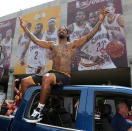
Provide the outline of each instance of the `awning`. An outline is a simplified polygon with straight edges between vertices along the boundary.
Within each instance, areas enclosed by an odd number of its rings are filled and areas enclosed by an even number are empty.
[[[117,85],[130,87],[131,85],[131,77],[130,68],[118,68],[114,69],[104,69],[98,70],[82,71],[77,71],[72,73],[72,78],[71,83],[74,85],[100,85],[105,84],[112,83],[112,85]]]

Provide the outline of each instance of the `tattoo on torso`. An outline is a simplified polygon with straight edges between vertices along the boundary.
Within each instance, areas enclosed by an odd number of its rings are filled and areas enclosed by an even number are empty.
[[[71,64],[72,58],[76,51],[76,49],[72,49],[71,45],[69,44],[71,43],[67,43],[63,45],[57,45],[53,47],[52,52],[53,65],[53,69],[57,70],[58,71],[70,73],[71,71]]]

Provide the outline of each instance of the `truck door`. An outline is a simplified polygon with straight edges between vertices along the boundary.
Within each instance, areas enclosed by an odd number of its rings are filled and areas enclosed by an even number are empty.
[[[116,107],[118,103],[123,101],[124,102],[127,104],[129,111],[128,116],[126,116],[126,120],[132,122],[132,90],[128,88],[125,89],[125,86],[124,88],[116,87],[118,88],[107,87],[103,87],[101,88],[96,88],[95,90],[93,89],[94,96],[93,101],[94,99],[93,116],[93,131],[114,131],[114,130],[111,125],[111,123],[112,119],[116,112]]]
[[[23,117],[19,121],[17,120],[15,121],[14,119],[11,129],[13,131],[24,131],[29,130],[36,131],[72,131],[83,130],[84,122],[86,101],[85,101],[87,93],[85,92],[87,91],[75,90],[62,90],[58,91],[54,90],[51,94],[47,100],[45,107],[46,110],[42,121],[39,123],[35,124],[27,123],[24,119],[30,116],[38,104],[40,96],[40,90],[34,93],[31,98],[26,109]]]
[[[4,115],[0,115],[0,131],[8,131],[8,129],[12,120],[13,120],[14,116],[10,116],[10,117]]]

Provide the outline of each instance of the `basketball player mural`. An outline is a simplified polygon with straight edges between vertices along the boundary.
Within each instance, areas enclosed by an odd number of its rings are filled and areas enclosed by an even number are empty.
[[[108,32],[109,36],[109,40],[114,40],[121,41],[125,40],[124,24],[123,16],[120,14],[118,14],[114,11],[116,11],[116,8],[115,8],[113,3],[109,3],[106,5],[110,12],[110,14],[109,12],[105,19],[104,24]]]
[[[116,11],[116,9],[113,3],[109,3],[108,2],[107,7],[109,11],[109,12],[105,19],[104,24],[108,32],[109,38],[109,39],[111,42],[108,46],[107,50],[106,50],[108,54],[110,54],[112,59],[116,65],[116,66],[120,66],[121,67],[127,66],[126,55],[125,46],[126,40],[125,40],[124,23],[123,16],[121,14],[117,14]]]
[[[25,32],[19,37],[18,45],[17,56],[19,56],[19,59],[21,57],[24,50],[26,44],[27,45],[28,44],[30,40],[28,36],[27,36]],[[27,23],[27,27],[30,31],[32,25],[30,24],[32,23]],[[20,60],[21,62],[21,59]]]
[[[25,93],[28,88],[32,85],[35,85],[42,84],[42,86],[40,96],[40,101],[37,108],[34,110],[31,116],[32,117],[25,119],[29,122],[34,123],[41,121],[39,120],[42,120],[42,111],[45,105],[46,101],[47,98],[50,93],[52,86],[57,84],[59,86],[70,84],[71,75],[70,77],[71,69],[71,64],[72,56],[75,55],[77,49],[89,41],[96,33],[100,28],[101,24],[102,24],[106,14],[109,12],[107,11],[109,10],[105,9],[99,12],[99,21],[96,25],[95,28],[86,35],[77,40],[71,41],[73,42],[69,42],[66,40],[70,37],[69,36],[67,29],[64,27],[58,29],[58,38],[59,40],[57,45],[55,42],[50,41],[46,41],[38,39],[35,35],[28,30],[26,26],[26,24],[20,17],[20,22],[21,26],[26,33],[27,33],[30,38],[35,44],[41,46],[39,47],[50,49],[52,52],[53,65],[52,70],[51,70],[43,76],[42,77],[35,75],[37,76],[32,76],[22,79],[21,85],[22,87],[23,94]]]
[[[2,45],[2,39],[3,37],[1,31],[0,33],[0,45]]]
[[[6,35],[4,39],[3,37],[2,44],[2,50],[4,54],[3,60],[1,61],[0,65],[3,64],[3,67],[5,71],[9,69],[10,64],[10,60],[12,49],[12,29],[8,29],[6,32]]]
[[[55,18],[50,18],[48,21],[48,30],[47,30],[44,32],[42,40],[51,41],[55,41],[53,42],[58,43],[58,39],[57,32],[58,30],[55,26],[56,22]],[[46,56],[47,60],[52,60],[52,57],[50,49],[46,49]]]
[[[70,35],[70,41],[75,41],[73,40],[79,39],[83,36],[89,33],[91,28],[88,22],[86,22],[86,15],[84,11],[82,10],[80,10],[76,12],[75,21],[76,22],[68,26],[69,33]],[[72,71],[77,70],[78,64],[80,60],[80,57],[78,55],[78,50],[76,54],[72,59]]]
[[[0,80],[1,80],[4,72],[3,65],[5,54],[3,49],[2,40],[3,36],[1,32],[0,34]]]
[[[109,55],[107,54],[106,49],[107,46],[110,41],[108,39],[108,34],[106,29],[103,24],[102,24],[100,29],[89,42],[84,45],[81,49],[80,54],[81,58],[78,68],[78,70],[88,70],[101,69],[116,68],[116,67],[112,61]],[[98,16],[98,12],[93,12],[89,13],[89,15],[88,21],[89,21],[91,27],[93,28],[96,24],[97,23],[99,18]]]
[[[26,43],[25,46],[25,47],[20,59],[21,59],[21,65],[24,65],[25,64],[24,59],[26,53],[27,51],[27,60],[26,64],[27,62],[26,74],[31,74],[40,73],[44,72],[45,64],[45,49],[42,48],[38,45],[33,42],[34,41],[30,41]],[[36,24],[34,31],[34,33],[33,33],[37,38],[41,40],[43,35],[42,31],[43,27],[44,26],[40,23]]]

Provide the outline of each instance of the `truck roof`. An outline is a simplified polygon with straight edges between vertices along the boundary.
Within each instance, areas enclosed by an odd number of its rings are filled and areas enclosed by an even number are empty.
[[[106,91],[111,92],[116,92],[114,93],[119,92],[125,93],[128,94],[130,94],[131,96],[132,92],[132,88],[125,87],[121,86],[115,86],[101,85],[68,85],[63,87],[60,89],[59,87],[59,90],[65,90],[69,91],[67,90],[77,91],[75,90],[80,91],[85,91],[89,90],[89,91],[91,90],[101,92],[108,92]],[[24,99],[29,100],[30,97],[28,96],[30,96],[36,91],[41,89],[41,86],[33,86],[29,88],[26,93],[24,97]]]
[[[132,91],[132,88],[128,87],[112,85],[111,86],[107,85],[68,85],[61,88],[63,90],[86,90],[91,89],[101,91],[109,91],[107,90],[116,91],[114,92],[119,91]],[[27,92],[31,93],[33,91],[37,90],[41,88],[41,86],[35,86],[31,87],[27,90],[30,90]],[[56,88],[58,88],[57,86]],[[60,90],[60,88],[58,89]]]
[[[71,89],[80,89],[78,90],[83,89],[87,89],[92,88],[94,90],[111,90],[109,89],[114,90],[131,90],[132,92],[132,88],[130,87],[121,86],[111,85],[71,85],[73,86],[70,85],[68,86],[64,86],[63,88],[64,90]]]

